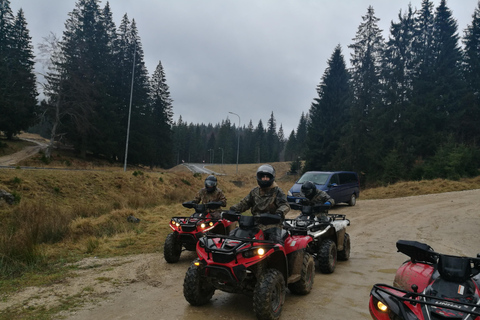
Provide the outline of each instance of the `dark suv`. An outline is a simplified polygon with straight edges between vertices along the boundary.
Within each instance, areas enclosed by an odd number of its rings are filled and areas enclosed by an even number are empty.
[[[301,177],[290,189],[287,197],[289,202],[297,202],[301,199],[305,198],[301,191],[302,184],[307,181],[311,181],[315,184],[317,189],[327,192],[334,200],[335,204],[342,203],[348,203],[348,205],[353,206],[356,204],[356,199],[359,197],[360,187],[358,176],[356,172],[346,171],[325,172],[321,171],[309,171],[304,173]]]

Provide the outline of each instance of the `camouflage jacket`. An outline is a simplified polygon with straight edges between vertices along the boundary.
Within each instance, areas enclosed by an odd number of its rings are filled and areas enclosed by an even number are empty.
[[[204,203],[213,202],[222,202],[222,206],[225,207],[227,204],[227,200],[221,189],[217,188],[212,192],[211,193],[207,192],[206,188],[202,188],[202,189],[198,191],[195,197],[192,201],[193,202],[198,204],[201,203],[206,204]],[[213,212],[212,211],[212,216],[218,220],[221,216],[221,209],[218,209]]]
[[[311,200],[309,199],[304,199],[302,202],[302,204],[309,205],[319,204],[323,204],[328,201],[329,202],[330,202],[332,206],[336,203],[334,201],[326,192],[317,189],[315,194],[313,198]]]
[[[250,209],[253,216],[263,213],[280,214],[284,219],[286,214],[290,211],[290,207],[288,204],[286,196],[274,181],[271,187],[264,189],[257,187],[251,190],[249,194],[237,204],[232,206],[230,209],[234,211],[243,212]]]

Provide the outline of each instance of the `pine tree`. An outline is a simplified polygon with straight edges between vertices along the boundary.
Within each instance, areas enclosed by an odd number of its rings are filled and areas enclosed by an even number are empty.
[[[117,111],[119,115],[119,129],[124,128],[123,134],[120,133],[118,139],[118,145],[122,144],[122,137],[126,137],[127,128],[129,129],[128,146],[127,154],[128,163],[138,164],[143,163],[150,163],[151,155],[148,154],[147,149],[153,146],[149,143],[149,130],[152,128],[148,125],[149,80],[144,61],[144,56],[138,31],[134,19],[131,23],[125,14],[118,29],[117,40],[118,57],[117,62],[117,73],[116,94],[119,100]],[[128,120],[130,116],[130,125],[128,125]]]
[[[62,94],[62,107],[68,115],[64,122],[64,129],[67,133],[67,139],[71,142],[82,157],[86,157],[87,149],[91,149],[92,141],[98,140],[99,128],[94,124],[97,113],[103,104],[107,75],[104,62],[109,60],[112,56],[104,57],[109,52],[107,44],[108,40],[104,26],[100,23],[101,19],[101,12],[98,5],[97,0],[79,0],[76,4],[76,8],[70,13],[70,17],[65,24],[66,28],[61,42],[62,60],[56,61],[60,76],[60,81],[57,94]]]
[[[407,10],[403,15],[401,10],[398,16],[399,22],[391,21],[390,35],[384,52],[382,78],[384,97],[384,104],[375,111],[375,116],[377,125],[374,134],[380,140],[377,148],[377,158],[382,159],[382,166],[384,170],[387,166],[391,169],[393,160],[411,164],[416,159],[408,151],[403,137],[416,133],[410,126],[413,115],[408,113],[411,102],[415,67],[414,46],[416,38],[415,19],[415,14],[410,4]],[[402,172],[393,170],[388,176],[388,182],[403,178],[406,173],[404,169]],[[393,176],[396,171],[397,177]]]
[[[34,124],[35,118],[35,109],[37,92],[36,85],[36,78],[33,70],[34,62],[33,49],[26,21],[24,17],[23,10],[19,10],[17,15],[14,19],[8,0],[0,0],[0,113],[0,131],[4,132],[9,140],[16,134]]]
[[[166,82],[165,73],[160,60],[152,77],[150,83],[150,119],[152,127],[149,138],[152,140],[153,159],[151,159],[152,165],[159,165],[165,168],[171,165],[173,160],[172,143],[172,134],[171,130],[173,113],[172,108],[172,103],[173,101],[170,96],[169,88]]]
[[[480,122],[480,1],[472,17],[472,22],[466,28],[463,42],[465,46],[464,67],[465,78],[468,85],[468,91],[464,100],[466,107],[463,113],[459,118],[459,124],[462,129],[460,136],[462,141],[477,146],[480,144],[480,126],[478,125]]]
[[[338,44],[328,62],[328,66],[322,78],[321,82],[317,87],[318,98],[314,99],[309,112],[310,118],[307,129],[307,144],[305,160],[306,160],[305,171],[318,170],[326,170],[331,166],[330,162],[338,148],[343,124],[348,122],[348,110],[351,100],[351,95],[349,83],[350,76],[346,68],[344,58],[341,52],[341,48]]]
[[[293,161],[297,159],[298,158],[297,149],[297,142],[295,132],[296,131],[292,130],[286,143],[285,150],[285,161]]]
[[[307,147],[307,131],[309,115],[302,112],[296,132],[296,136],[295,134],[297,144],[296,149],[296,155],[302,159],[305,159],[305,155]]]
[[[259,120],[258,124],[255,130],[254,131],[254,138],[256,142],[255,144],[254,155],[254,161],[258,163],[262,162],[266,162],[266,146],[265,131],[262,120]]]
[[[372,147],[375,138],[372,134],[375,124],[372,113],[381,103],[381,98],[382,90],[380,79],[383,52],[384,48],[384,40],[378,25],[379,20],[375,15],[373,7],[369,6],[366,15],[362,17],[363,21],[359,27],[353,44],[348,47],[354,50],[351,56],[352,73],[352,86],[354,97],[355,97],[350,112],[350,119],[345,133],[342,137],[341,146],[334,158],[336,165],[341,166],[345,169],[370,172],[375,171],[375,166],[376,160],[372,152],[374,151]]]
[[[279,156],[279,141],[276,130],[276,121],[273,112],[272,112],[270,117],[268,121],[268,125],[266,133],[266,146],[265,144],[266,152],[266,158],[265,162],[278,162]]]

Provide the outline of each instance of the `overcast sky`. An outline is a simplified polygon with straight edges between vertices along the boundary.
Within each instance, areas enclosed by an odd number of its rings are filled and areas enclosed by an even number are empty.
[[[335,47],[341,45],[345,59],[348,65],[351,52],[349,48],[369,5],[373,6],[385,38],[387,38],[391,20],[398,21],[398,11],[404,12],[410,2],[413,8],[421,8],[421,0],[110,0],[110,5],[117,28],[124,14],[136,22],[143,47],[148,71],[151,75],[161,60],[173,102],[174,122],[181,116],[184,121],[196,123],[216,124],[227,118],[238,126],[239,117],[228,113],[233,112],[240,116],[242,126],[251,120],[255,128],[261,119],[265,127],[273,111],[277,124],[277,131],[282,124],[287,139],[292,130],[296,130],[302,112],[306,113],[317,94],[316,90]],[[12,11],[16,14],[19,8],[23,8],[35,49],[51,31],[61,37],[69,14],[75,7],[76,0],[10,0]],[[466,26],[471,23],[473,14],[478,5],[478,0],[446,0],[458,24],[459,35],[463,36]],[[441,0],[434,0],[435,9]],[[99,6],[104,7],[106,1],[102,0]]]

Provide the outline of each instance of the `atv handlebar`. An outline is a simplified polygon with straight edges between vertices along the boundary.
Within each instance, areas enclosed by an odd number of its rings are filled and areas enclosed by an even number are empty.
[[[302,215],[313,215],[319,213],[328,213],[329,208],[331,207],[330,205],[322,204],[312,204],[314,205],[299,203],[295,203],[289,202],[291,209],[301,211]]]
[[[276,214],[267,213],[263,213],[258,215],[253,216],[256,224],[269,225],[274,224],[278,224],[282,223],[283,218],[280,215]],[[239,221],[242,214],[238,212],[230,210],[228,211],[223,211],[222,214],[222,218],[232,222]]]
[[[182,205],[187,208],[192,209],[194,208],[196,213],[206,213],[210,210],[214,210],[219,208],[224,204],[221,202],[210,202],[203,204],[198,204],[194,202],[190,201],[186,202],[183,202]]]

